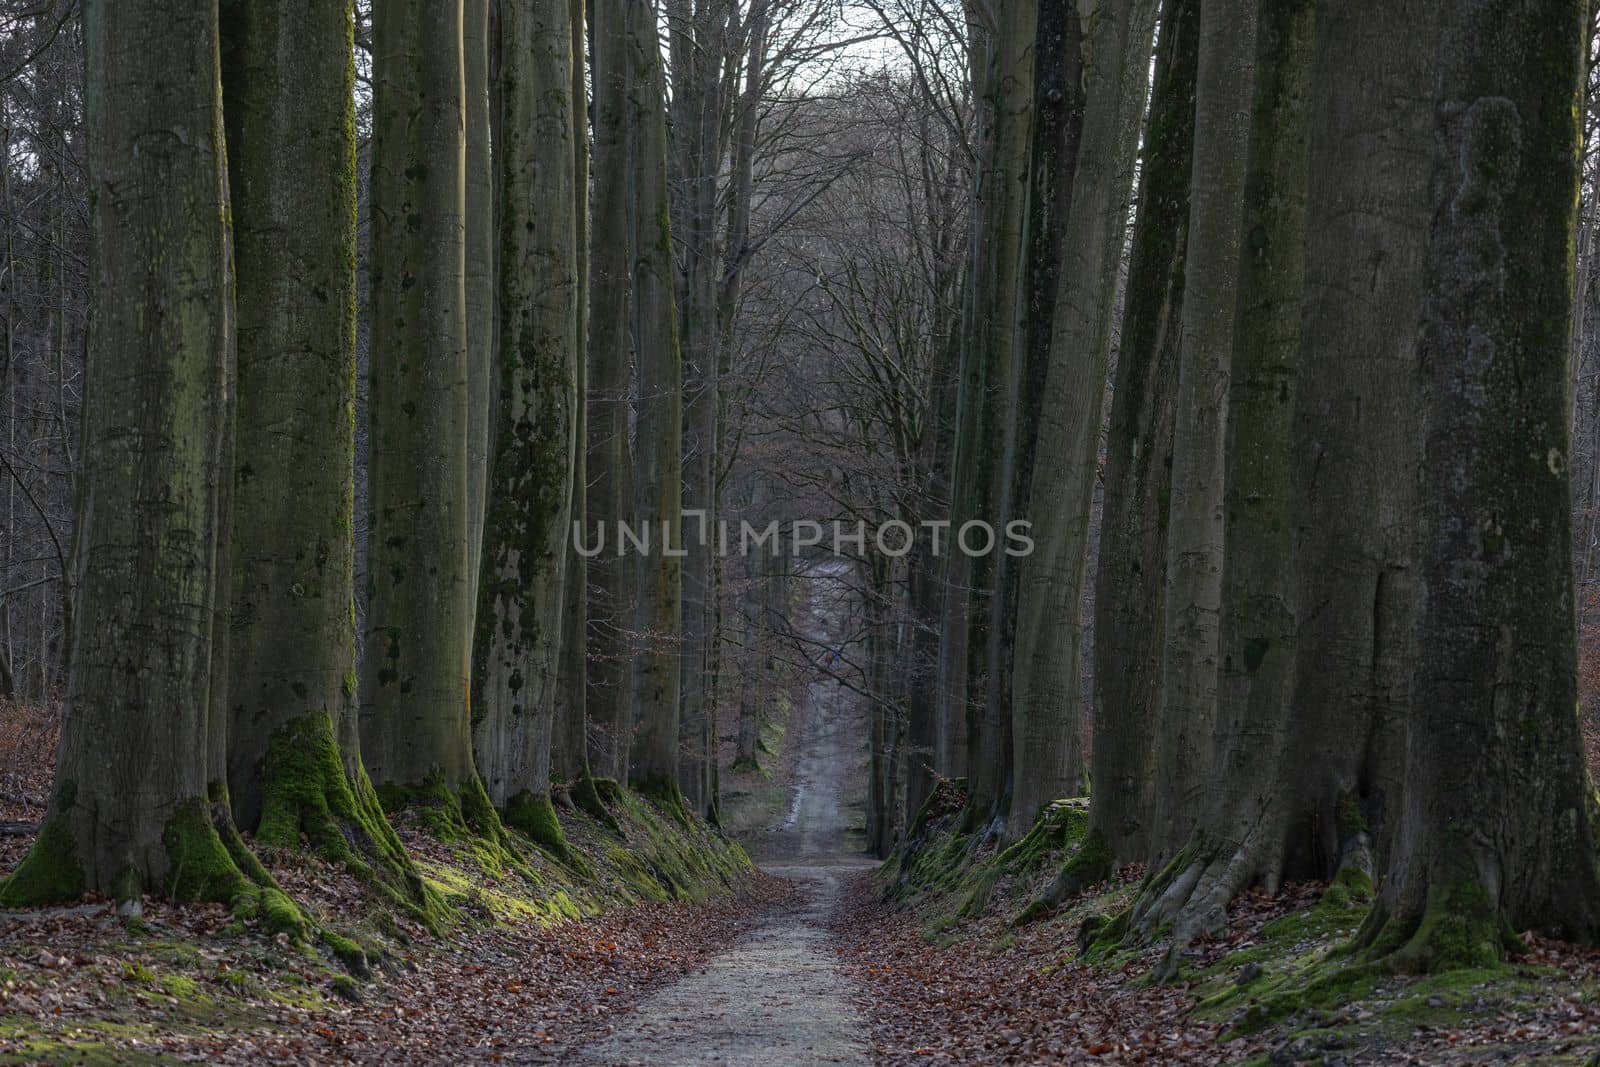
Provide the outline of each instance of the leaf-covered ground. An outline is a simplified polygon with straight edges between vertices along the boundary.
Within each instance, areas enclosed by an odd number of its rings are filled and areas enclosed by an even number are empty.
[[[436,931],[382,901],[343,867],[305,854],[266,853],[272,877],[304,909],[314,929],[301,941],[267,931],[217,905],[174,907],[147,897],[140,917],[123,919],[106,902],[0,913],[0,1063],[304,1062],[560,1062],[565,1049],[606,1034],[619,1013],[726,947],[763,915],[793,903],[789,884],[756,872],[739,846],[701,826],[689,831],[626,792],[611,807],[623,836],[580,811],[562,811],[564,829],[584,868],[581,873],[521,841],[515,862],[499,863],[469,842],[441,843],[415,818],[398,819],[397,831],[446,905],[447,921]],[[41,811],[49,774],[35,771],[0,785],[0,878],[22,859]]]
[[[975,846],[950,832],[947,819],[937,822],[922,851],[925,862],[903,872],[895,861],[855,882],[834,919],[840,953],[859,987],[877,1061],[887,1064],[1223,1064],[1588,1064],[1600,1051],[1600,952],[1534,939],[1528,956],[1500,970],[1460,972],[1430,978],[1370,977],[1308,994],[1310,978],[1328,974],[1326,953],[1355,931],[1367,905],[1312,885],[1289,885],[1276,898],[1252,893],[1235,904],[1225,933],[1184,952],[1177,981],[1159,986],[1149,979],[1166,948],[1160,943],[1084,951],[1078,936],[1085,917],[1116,913],[1132,900],[1143,872],[1133,868],[1037,922],[1015,922],[1057,867],[1070,844],[997,865],[994,846]]]

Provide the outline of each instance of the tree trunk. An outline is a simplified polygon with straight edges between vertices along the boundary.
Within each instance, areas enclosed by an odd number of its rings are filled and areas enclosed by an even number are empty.
[[[1346,853],[1359,860],[1370,830],[1383,853],[1385,810],[1397,810],[1414,604],[1412,569],[1416,459],[1419,453],[1416,337],[1422,258],[1426,240],[1429,155],[1416,149],[1431,138],[1435,0],[1407,0],[1366,11],[1318,5],[1316,36],[1317,74],[1313,102],[1303,308],[1294,437],[1296,599],[1299,614],[1291,731],[1283,767],[1291,779],[1279,794],[1286,840],[1283,877],[1329,878]]]
[[[982,137],[977,184],[975,255],[968,282],[974,286],[962,388],[958,402],[968,436],[958,441],[957,483],[953,493],[951,552],[963,554],[959,534],[971,523],[1003,528],[1017,462],[1018,406],[1024,339],[1016,311],[1024,297],[1024,236],[1033,111],[1033,59],[1039,4],[1029,0],[998,7],[998,24],[973,32],[983,42]],[[1000,670],[1006,610],[996,557],[996,551],[968,556],[966,703],[970,710],[967,805],[962,821],[967,830],[984,828],[1005,817],[1011,792],[1011,712]]]
[[[465,91],[465,202],[466,206],[465,303],[467,342],[467,443],[468,587],[475,597],[480,585],[489,471],[497,372],[497,324],[495,271],[496,195],[491,129],[491,85],[495,80],[491,58],[491,0],[463,0],[463,72]]]
[[[381,4],[374,13],[371,260],[373,285],[370,430],[368,608],[361,719],[363,754],[387,806],[438,801],[450,804],[463,788],[482,798],[472,759],[469,698],[473,590],[469,583],[467,472],[468,336],[465,300],[465,156],[461,1],[438,4]]]
[[[1527,0],[1514,4],[1463,0],[1443,7],[1438,52],[1434,165],[1419,348],[1428,394],[1417,561],[1423,592],[1417,635],[1404,807],[1382,894],[1364,929],[1369,953],[1406,970],[1492,966],[1522,929],[1590,943],[1600,934],[1600,898],[1592,824],[1593,803],[1576,716],[1576,639],[1571,561],[1569,376],[1573,233],[1579,178],[1581,59],[1587,5],[1579,0]]]
[[[85,414],[85,443],[75,559],[79,569],[76,649],[49,813],[31,851],[0,889],[0,906],[57,902],[95,891],[135,906],[146,890],[178,900],[234,900],[251,889],[227,807],[224,764],[226,668],[221,659],[225,605],[235,334],[217,5],[173,0],[87,0],[83,12],[91,248],[95,278],[116,282],[92,286]]]
[[[1089,845],[1078,852],[1061,895],[1109,878],[1116,865],[1145,858],[1153,803],[1149,746],[1160,712],[1168,503],[1189,213],[1189,182],[1194,130],[1194,97],[1198,52],[1199,0],[1165,0],[1151,107],[1144,134],[1146,150],[1130,264],[1108,439],[1103,514],[1095,600],[1095,688]]]
[[[627,779],[632,730],[632,700],[634,561],[622,557],[618,526],[632,519],[632,455],[629,432],[632,352],[628,327],[632,300],[629,260],[629,203],[633,149],[628,117],[629,53],[624,22],[631,0],[593,0],[591,33],[594,105],[594,195],[590,242],[590,295],[586,465],[588,478],[584,538],[591,547],[598,541],[602,549],[588,561],[590,662],[586,698],[589,727],[589,758],[594,774],[619,780]]]
[[[1097,479],[1102,414],[1118,278],[1141,119],[1149,83],[1151,38],[1157,5],[1153,0],[1120,0],[1104,8],[1089,33],[1084,118],[1065,231],[1040,418],[1037,454],[1052,460],[1034,467],[1030,490],[1035,550],[1021,561],[1013,692],[1015,722],[1051,749],[1035,765],[1069,769],[1078,777],[1059,778],[1053,792],[1082,793],[1081,613],[1092,506]]]
[[[681,519],[682,469],[682,375],[673,280],[673,247],[668,217],[665,88],[654,5],[647,0],[627,0],[624,27],[628,52],[627,114],[634,150],[629,174],[633,334],[638,373],[637,438],[634,478],[634,516],[642,528],[650,531],[651,549],[633,560],[637,574],[635,625],[643,640],[633,671],[632,715],[635,723],[629,777],[632,786],[678,810],[683,806],[678,787],[682,632],[681,596],[684,535]]]
[[[938,774],[951,774],[944,722],[940,719],[939,680],[943,586],[949,554],[935,554],[927,536],[916,537],[907,565],[908,606],[912,631],[906,704],[907,760],[906,808],[916,813],[934,789]],[[947,514],[950,468],[954,436],[953,401],[957,386],[955,378],[956,336],[942,339],[930,369],[929,399],[920,450],[918,483],[925,510],[919,521],[929,515]]]
[[[500,41],[499,140],[496,145],[500,198],[497,372],[492,463],[474,651],[474,739],[477,762],[491,801],[536,842],[559,852],[565,849],[550,801],[550,749],[559,677],[573,466],[578,314],[570,28],[566,3],[540,4],[533,0],[503,0],[499,8]]]
[[[1024,247],[1026,270],[1021,297],[1014,305],[1014,329],[1021,344],[1021,358],[1012,379],[1009,405],[1016,415],[1007,423],[1008,450],[1013,458],[999,515],[1007,528],[1014,521],[1031,519],[1035,508],[1030,493],[1061,264],[1062,241],[1072,202],[1072,187],[1084,115],[1081,25],[1074,0],[1041,0],[1037,26],[1033,94],[1034,117]],[[994,557],[1002,611],[990,634],[997,653],[991,657],[990,714],[1016,717],[1012,727],[1014,784],[1006,837],[1014,842],[1028,832],[1042,807],[1059,797],[1080,794],[1086,789],[1080,747],[1070,733],[1078,724],[1060,721],[1059,710],[1035,704],[1014,705],[1012,689],[1020,564],[1002,552]]]
[[[233,481],[232,601],[229,656],[228,783],[234,819],[266,846],[299,849],[303,834],[320,850],[413,892],[416,875],[384,816],[361,763],[356,703],[353,512],[356,208],[352,7],[309,0],[228,0],[221,7],[223,91],[237,272],[238,350],[237,461]]]
[[[1204,6],[1201,16],[1189,230],[1170,499],[1162,711],[1154,737],[1157,790],[1150,842],[1150,859],[1166,861],[1186,842],[1212,770],[1210,757],[1215,715],[1224,534],[1224,458],[1228,384],[1238,278],[1241,209],[1253,87],[1256,0],[1223,0]]]
[[[1150,882],[1135,910],[1135,922],[1145,933],[1172,919],[1179,944],[1224,925],[1226,906],[1240,890],[1259,882],[1275,893],[1282,874],[1283,842],[1278,791],[1285,778],[1281,761],[1289,722],[1296,640],[1291,448],[1300,328],[1315,9],[1314,0],[1261,0],[1257,18],[1256,80],[1247,158],[1236,318],[1232,346],[1226,443],[1226,540],[1223,569],[1213,775],[1202,786],[1195,831],[1177,860]]]
[[[718,190],[724,152],[723,83],[729,41],[727,0],[675,3],[671,26],[676,187],[674,229],[684,263],[680,293],[684,372],[683,496],[688,507],[700,513],[688,521],[683,566],[682,729],[679,781],[691,810],[707,815],[713,806],[710,787],[715,751],[711,726],[715,719],[712,628],[717,593],[713,557],[717,512],[719,381],[722,332],[719,310],[723,263],[718,253]]]
[[[571,108],[574,169],[574,251],[576,266],[576,404],[573,410],[574,434],[571,522],[573,531],[586,528],[587,485],[589,180],[590,171],[585,38],[585,0],[570,0],[572,77]],[[551,758],[553,776],[574,784],[588,776],[586,685],[588,642],[588,561],[568,542],[562,650]]]

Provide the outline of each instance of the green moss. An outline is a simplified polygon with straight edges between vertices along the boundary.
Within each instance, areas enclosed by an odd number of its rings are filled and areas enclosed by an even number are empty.
[[[1526,949],[1501,915],[1486,888],[1474,878],[1467,877],[1450,884],[1430,887],[1421,916],[1415,920],[1378,911],[1373,921],[1361,932],[1365,947],[1360,958],[1405,973],[1424,973],[1460,968],[1491,968],[1499,965],[1507,955],[1521,954]]]
[[[304,935],[307,924],[297,905],[278,889],[259,861],[243,846],[228,817],[225,791],[215,786],[211,803],[196,799],[180,806],[168,823],[162,839],[170,863],[164,893],[174,902],[209,901],[228,904],[241,919],[259,921],[272,933],[282,932],[298,938]]]
[[[1351,792],[1340,792],[1336,805],[1336,826],[1340,842],[1348,841],[1359,833],[1368,831],[1368,823],[1357,799]]]
[[[536,845],[550,854],[565,861],[572,858],[549,793],[536,794],[524,789],[509,800],[505,812],[505,824],[527,836]]]
[[[594,817],[619,836],[623,835],[622,827],[606,805],[605,798],[607,791],[614,798],[620,790],[614,779],[600,779],[584,774],[577,779],[572,788],[572,799],[578,808]]]
[[[631,785],[635,792],[653,802],[665,813],[685,829],[692,829],[693,823],[679,787],[675,779],[667,776],[651,775],[634,780]]]
[[[1355,865],[1345,865],[1339,869],[1333,881],[1324,892],[1322,903],[1332,908],[1344,908],[1356,903],[1366,903],[1371,901],[1375,891],[1369,874]]]
[[[1093,915],[1085,918],[1079,929],[1080,954],[1085,960],[1105,961],[1122,948],[1131,928],[1133,908],[1128,907],[1110,915]]]
[[[18,907],[64,903],[79,898],[85,890],[84,874],[76,856],[75,843],[69,829],[58,814],[44,824],[29,851],[11,875],[0,883],[0,907]]]

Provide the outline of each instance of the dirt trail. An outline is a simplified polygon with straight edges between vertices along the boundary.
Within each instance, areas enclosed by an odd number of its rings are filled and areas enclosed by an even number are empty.
[[[758,846],[762,869],[795,882],[804,896],[801,905],[765,920],[704,968],[642,1002],[607,1038],[576,1051],[568,1062],[586,1065],[771,1065],[868,1064],[867,1025],[853,1003],[850,984],[836,963],[824,922],[848,873],[869,863],[861,857],[845,854],[846,796],[859,772],[860,711],[846,689],[820,669],[796,715],[798,757],[791,804],[784,818]],[[809,615],[801,621],[809,638],[835,650],[846,631],[843,590],[827,587],[843,575],[845,565],[825,562]]]

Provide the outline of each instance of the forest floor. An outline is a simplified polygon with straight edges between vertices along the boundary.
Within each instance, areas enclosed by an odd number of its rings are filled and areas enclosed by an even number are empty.
[[[858,698],[824,668],[802,681],[779,735],[787,742],[771,754],[788,800],[779,810],[766,804],[760,787],[742,792],[727,815],[753,825],[745,807],[765,812],[769,823],[744,839],[764,871],[793,885],[796,896],[791,905],[775,908],[734,942],[691,974],[614,1020],[615,1030],[608,1039],[582,1049],[570,1062],[583,1065],[652,1065],[686,1067],[703,1064],[778,1065],[869,1064],[868,1026],[857,1005],[857,991],[842,967],[829,921],[838,912],[845,884],[876,866],[859,855],[860,828],[853,824],[864,780],[864,721]],[[804,636],[814,645],[842,652],[846,622],[840,609],[842,572],[825,566],[808,584],[800,615]]]
[[[120,919],[105,903],[0,914],[0,1063],[284,1063],[863,1064],[1534,1064],[1600,1065],[1600,953],[1532,938],[1530,954],[1502,968],[1419,978],[1375,974],[1308,991],[1308,979],[1327,972],[1328,953],[1359,926],[1366,903],[1310,883],[1238,901],[1222,934],[1189,947],[1174,983],[1150,982],[1164,944],[1081,945],[1083,920],[1125,909],[1139,888],[1137,867],[1027,923],[1021,917],[1082,836],[1084,801],[1058,801],[1021,849],[955,833],[960,786],[946,782],[925,816],[913,854],[878,866],[860,857],[865,761],[863,707],[820,657],[773,714],[765,770],[731,782],[725,820],[740,826],[743,849],[704,828],[688,832],[631,794],[616,804],[625,840],[581,812],[561,811],[565,832],[593,870],[584,878],[532,849],[518,869],[487,870],[466,848],[436,841],[412,820],[397,829],[456,917],[441,933],[374,906],[370,893],[346,872],[305,856],[268,855],[272,874],[318,923],[360,941],[367,957],[355,968],[326,941],[274,937],[216,906],[175,908],[148,901],[141,919]],[[0,877],[22,857],[47,790],[53,716],[10,707],[0,714]],[[800,599],[808,638],[840,653],[848,623],[826,591]]]
[[[274,879],[305,910],[316,930],[301,941],[238,920],[220,905],[172,907],[147,898],[140,918],[122,918],[106,902],[0,913],[0,1063],[361,1063],[566,1062],[571,1047],[609,1032],[609,1021],[714,956],[771,913],[793,910],[800,898],[790,882],[755,871],[743,849],[701,826],[690,832],[642,800],[624,792],[611,809],[624,836],[570,806],[560,812],[569,843],[588,868],[582,875],[523,841],[516,863],[489,863],[469,842],[440,843],[416,819],[400,818],[395,828],[448,908],[448,923],[437,932],[383,904],[352,874],[310,855],[264,855]],[[46,710],[8,707],[0,715],[0,878],[25,855],[49,790],[56,718]],[[348,943],[361,946],[353,962]]]
[[[1144,872],[1136,866],[1032,922],[1023,913],[1070,853],[1086,822],[1086,804],[1060,801],[1046,816],[1043,848],[1018,847],[1007,852],[954,831],[960,792],[949,782],[947,797],[930,821],[923,847],[904,866],[895,860],[850,886],[833,920],[840,949],[871,1024],[874,1061],[885,1064],[1319,1064],[1323,1065],[1600,1064],[1600,952],[1532,938],[1528,955],[1503,967],[1422,977],[1342,972],[1328,954],[1356,932],[1368,905],[1362,900],[1318,884],[1287,885],[1275,898],[1253,892],[1234,904],[1225,931],[1184,951],[1176,981],[1157,985],[1150,980],[1168,945],[1127,941],[1085,946],[1079,937],[1085,918],[1119,913],[1134,899]]]

